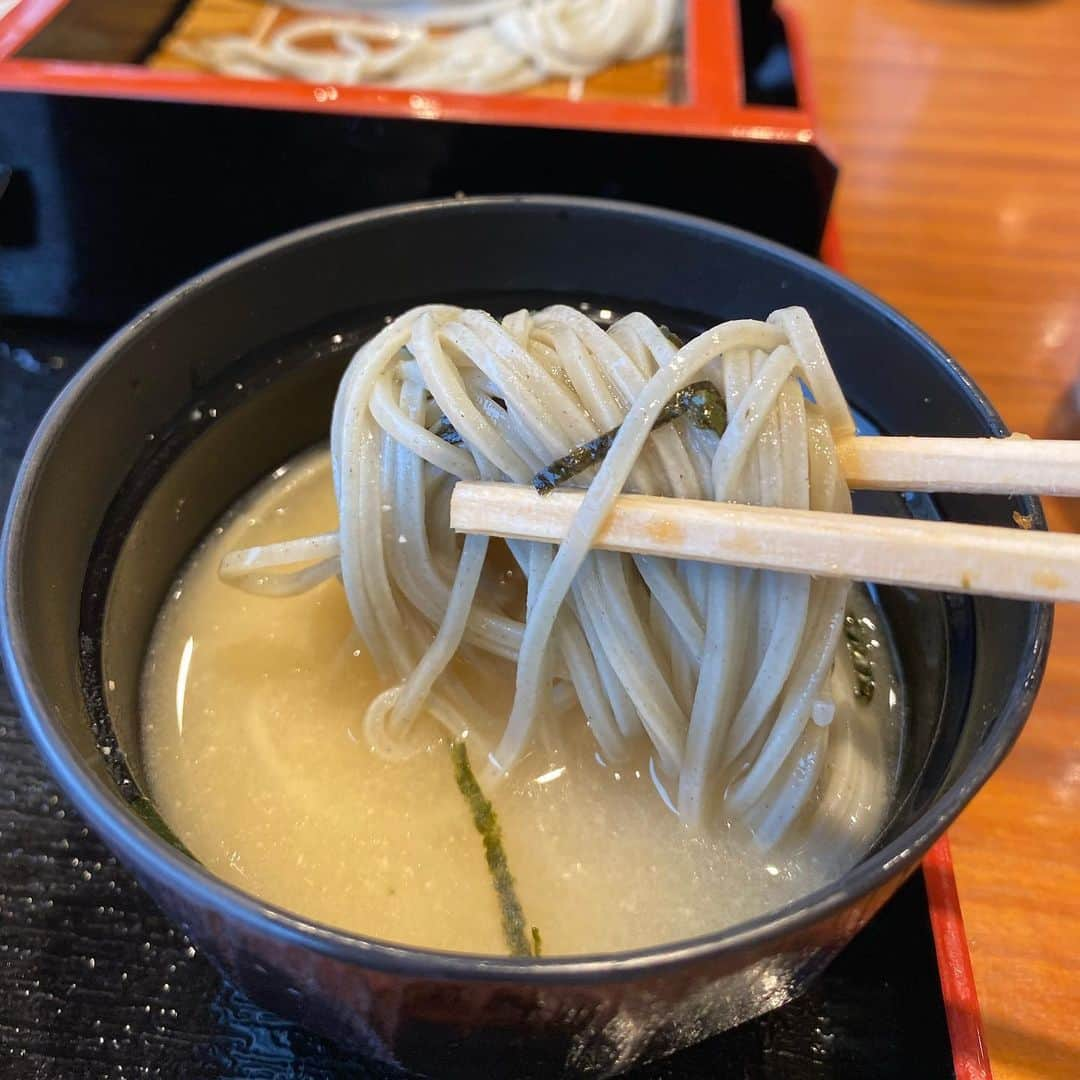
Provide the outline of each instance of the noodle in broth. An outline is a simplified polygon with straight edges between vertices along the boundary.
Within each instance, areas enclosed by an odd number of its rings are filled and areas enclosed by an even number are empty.
[[[482,312],[433,304],[396,319],[359,351],[340,386],[329,445],[275,473],[196,552],[163,613],[145,669],[144,737],[152,790],[161,812],[199,859],[256,894],[335,925],[399,941],[475,951],[506,951],[506,919],[446,748],[464,741],[483,795],[493,806],[526,927],[541,927],[545,952],[605,952],[707,932],[773,909],[827,882],[866,851],[884,820],[901,705],[887,643],[868,595],[841,582],[589,550],[613,496],[625,490],[835,510],[851,508],[833,444],[854,427],[811,322],[799,308],[719,326],[681,347],[642,314],[630,315],[605,332],[580,312],[561,306],[494,319]],[[457,478],[529,480],[558,457],[617,428],[605,459],[566,482],[589,485],[584,508],[563,547],[454,537],[448,527],[449,494]],[[719,431],[684,414],[655,429],[653,424],[680,389],[702,378],[719,392],[728,420]]]

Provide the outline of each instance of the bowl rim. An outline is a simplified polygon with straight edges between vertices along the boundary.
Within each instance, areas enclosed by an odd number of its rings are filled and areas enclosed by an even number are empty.
[[[1045,666],[1053,619],[1052,604],[1031,604],[1024,662],[1000,711],[998,736],[981,747],[941,797],[893,841],[859,862],[839,879],[783,907],[725,929],[687,939],[621,952],[534,958],[518,958],[443,951],[368,938],[310,920],[239,890],[177,851],[129,811],[115,791],[94,774],[53,719],[48,694],[34,670],[20,619],[25,605],[19,574],[30,507],[40,488],[40,475],[68,418],[123,347],[194,292],[277,253],[340,232],[361,231],[368,226],[451,214],[564,211],[612,216],[632,227],[642,221],[722,238],[777,261],[802,268],[833,289],[841,291],[914,340],[939,365],[974,406],[989,433],[1007,434],[1002,418],[964,370],[926,334],[880,299],[817,260],[735,227],[692,215],[631,202],[551,195],[512,195],[424,200],[348,214],[283,234],[225,259],[190,278],[131,319],[96,351],[47,410],[27,450],[14,483],[0,541],[0,646],[7,675],[25,726],[67,798],[140,878],[147,877],[260,933],[374,970],[413,977],[529,984],[592,983],[639,978],[701,961],[768,953],[780,940],[822,922],[909,871],[988,779],[1017,739],[1033,704]],[[1025,497],[1036,528],[1046,528],[1040,502]]]

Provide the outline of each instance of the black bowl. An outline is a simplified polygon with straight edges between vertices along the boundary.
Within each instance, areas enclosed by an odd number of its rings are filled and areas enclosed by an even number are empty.
[[[110,727],[139,779],[136,682],[152,621],[167,587],[195,542],[236,496],[291,455],[325,436],[336,380],[357,340],[407,305],[433,298],[477,303],[497,312],[559,298],[617,311],[640,307],[687,331],[733,316],[762,316],[775,307],[803,303],[814,315],[849,399],[868,424],[888,432],[953,436],[1006,434],[999,417],[963,372],[930,340],[886,306],[813,260],[715,223],[637,206],[548,197],[450,201],[371,211],[301,231],[229,260],[164,298],[113,338],[67,389],[45,419],[27,455],[10,505],[4,537],[3,656],[29,730],[71,799],[153,895],[229,975],[261,1003],[385,1060],[440,1077],[611,1074],[692,1043],[783,1003],[799,992],[873,915],[1000,762],[1027,717],[1043,669],[1052,616],[1048,606],[891,589],[880,594],[899,654],[910,710],[894,810],[877,847],[840,881],[780,911],[714,935],[625,954],[534,961],[441,953],[359,938],[275,909],[219,881],[166,843],[134,813]],[[962,496],[908,499],[881,494],[864,503],[875,511],[1011,525],[1014,509],[1044,524],[1036,501]]]

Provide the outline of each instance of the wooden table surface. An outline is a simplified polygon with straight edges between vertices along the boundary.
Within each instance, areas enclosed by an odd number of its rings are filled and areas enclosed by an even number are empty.
[[[938,340],[980,383],[1013,428],[1035,436],[1079,434],[1077,379],[1080,374],[1080,5],[1074,0],[788,0],[801,19],[811,59],[822,130],[842,165],[837,217],[849,275],[899,308]],[[1009,759],[950,831],[953,854],[992,1064],[998,1080],[1080,1076],[1080,607],[1058,609],[1049,669],[1034,713]],[[1080,506],[1048,505],[1052,528],[1080,528]]]

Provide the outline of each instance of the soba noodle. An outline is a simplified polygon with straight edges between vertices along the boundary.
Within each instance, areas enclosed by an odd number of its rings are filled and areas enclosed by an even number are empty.
[[[616,765],[645,745],[660,793],[689,825],[705,829],[720,820],[741,821],[766,848],[795,829],[812,837],[877,799],[883,764],[861,756],[853,736],[854,680],[842,639],[849,583],[593,550],[590,543],[621,491],[848,512],[851,500],[838,466],[834,444],[855,426],[812,322],[800,307],[720,324],[680,347],[647,316],[633,313],[604,330],[579,310],[560,305],[496,319],[482,311],[427,304],[396,318],[358,351],[340,384],[332,419],[330,443],[339,532],[234,552],[221,563],[222,579],[256,594],[288,597],[339,574],[356,625],[389,687],[368,707],[363,726],[370,745],[387,758],[406,758],[426,746],[440,727],[487,762],[485,785],[512,771],[534,745],[559,745],[562,713],[579,704],[601,756]],[[584,503],[561,547],[510,541],[511,554],[527,581],[524,617],[500,607],[481,585],[490,540],[470,535],[459,545],[449,527],[449,496],[457,480],[489,479],[527,483],[553,459],[617,427],[605,460],[573,482],[588,483]],[[449,662],[460,653],[476,669],[499,658],[516,662],[516,689],[510,717],[490,715]],[[707,380],[723,395],[729,420],[721,435],[687,417],[653,428],[668,400],[694,380]]]
[[[619,61],[640,59],[665,49],[674,32],[678,9],[677,0],[477,0],[471,3],[425,4],[422,12],[387,4],[303,4],[297,6],[347,9],[337,14],[325,11],[289,21],[263,39],[226,34],[178,44],[178,51],[203,66],[239,77],[292,77],[314,82],[342,85],[371,83],[424,89],[497,93],[521,90],[552,78],[584,78]],[[333,41],[333,48],[317,47],[326,39]]]

